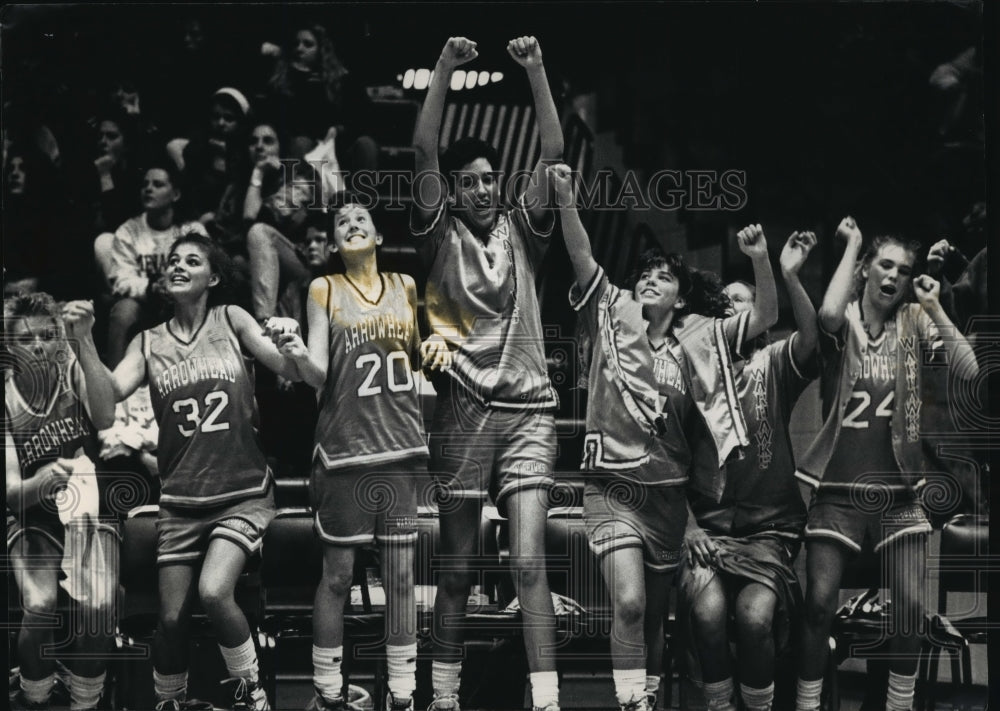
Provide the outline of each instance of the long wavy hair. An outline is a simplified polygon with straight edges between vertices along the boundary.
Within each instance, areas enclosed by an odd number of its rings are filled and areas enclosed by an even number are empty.
[[[684,306],[675,309],[675,317],[680,318],[690,313],[719,318],[725,317],[730,303],[723,290],[724,286],[721,280],[716,274],[689,266],[680,253],[664,254],[659,248],[652,248],[643,253],[640,257],[636,268],[629,277],[628,286],[633,290],[643,272],[665,267],[678,279],[678,294],[684,298]]]
[[[291,58],[294,48],[294,41],[300,31],[308,31],[316,38],[319,55],[319,65],[316,70],[324,86],[327,98],[333,103],[339,100],[341,83],[348,71],[336,54],[333,44],[325,28],[320,25],[298,27],[290,38],[276,64],[273,72],[267,83],[276,93],[285,96],[292,96],[292,88],[289,79],[289,72],[292,62]]]

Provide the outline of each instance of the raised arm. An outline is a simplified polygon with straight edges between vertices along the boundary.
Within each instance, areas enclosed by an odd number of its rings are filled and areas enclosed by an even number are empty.
[[[415,163],[417,176],[427,172],[439,173],[438,153],[440,129],[446,95],[454,69],[478,57],[475,42],[462,37],[451,37],[446,43],[436,64],[428,91],[417,119],[414,135]],[[424,179],[415,179],[414,186],[416,202],[415,208],[422,218],[430,219],[445,197],[444,182],[437,176]]]
[[[598,268],[598,264],[593,256],[590,239],[580,219],[576,206],[576,198],[573,183],[573,174],[568,165],[558,164],[546,168],[547,176],[552,185],[559,211],[565,242],[577,284],[582,288],[589,284]]]
[[[541,154],[524,196],[524,201],[533,224],[542,224],[550,213],[548,201],[549,189],[547,165],[563,158],[564,140],[558,114],[544,68],[540,46],[535,37],[527,36],[512,40],[507,44],[507,49],[512,58],[526,70],[532,93],[541,146]]]
[[[940,282],[925,274],[914,279],[913,284],[914,293],[921,306],[938,329],[944,343],[952,369],[963,379],[974,379],[979,371],[977,359],[972,348],[963,334],[953,324],[940,302]]]
[[[777,322],[778,316],[777,294],[773,272],[769,259],[766,239],[762,227],[758,224],[748,226],[736,234],[740,250],[752,260],[756,291],[754,304],[751,308],[747,324],[746,339],[753,338],[767,330]]]
[[[76,355],[84,376],[84,391],[86,408],[93,424],[99,431],[108,428],[114,423],[115,407],[116,402],[114,384],[111,378],[107,377],[107,370],[100,361],[92,335],[92,328],[95,322],[93,301],[71,301],[64,306],[62,316],[68,340]]]
[[[846,306],[851,299],[855,267],[862,245],[862,234],[853,218],[847,215],[838,225],[836,236],[846,242],[846,248],[839,264],[829,284],[819,311],[819,322],[826,333],[839,333],[844,323]]]
[[[100,361],[95,348],[87,347],[78,349],[77,354],[86,381],[88,404],[93,397],[101,401],[97,405],[98,409],[106,406],[104,401],[110,392],[112,405],[126,399],[142,385],[146,378],[146,362],[142,347],[142,333],[134,337],[127,347],[125,354],[113,373]],[[73,329],[82,328],[74,322]]]
[[[780,257],[780,264],[791,304],[798,334],[792,343],[792,356],[798,368],[804,366],[816,349],[818,337],[815,309],[799,278],[799,271],[818,240],[813,232],[793,232],[788,239]]]

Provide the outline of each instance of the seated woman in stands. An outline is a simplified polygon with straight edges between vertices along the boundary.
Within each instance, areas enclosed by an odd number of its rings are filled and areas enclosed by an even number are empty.
[[[108,283],[114,301],[111,307],[106,360],[115,367],[124,355],[126,345],[136,329],[151,325],[157,317],[158,296],[163,293],[162,277],[171,245],[180,236],[193,233],[206,234],[200,222],[184,221],[180,175],[168,160],[147,167],[141,188],[142,213],[119,226],[113,234],[100,234],[94,242],[95,257]]]
[[[612,669],[618,702],[623,711],[647,711],[654,706],[662,668],[663,630],[670,584],[680,563],[687,511],[685,484],[718,498],[725,480],[717,472],[750,441],[733,379],[732,357],[777,320],[777,299],[765,238],[759,225],[747,227],[738,234],[740,249],[752,259],[757,289],[751,308],[726,316],[728,302],[717,277],[688,267],[679,255],[650,250],[641,257],[632,289],[614,287],[592,255],[589,238],[576,211],[572,172],[566,165],[549,167],[567,247],[576,280],[569,299],[580,315],[584,335],[581,350],[589,388],[583,468],[586,472],[584,515],[590,546],[599,559],[613,605],[611,640]]]
[[[319,25],[298,26],[283,48],[267,42],[264,47],[265,54],[274,57],[274,64],[263,91],[262,103],[268,115],[281,115],[287,120],[289,138],[288,155],[301,159],[327,136],[335,137],[337,154],[343,158],[345,168],[352,171],[375,170],[377,166],[378,148],[373,139],[364,134],[365,127],[370,125],[370,102],[363,86],[341,61],[325,28]],[[336,128],[332,135],[327,132],[331,126]]]
[[[184,182],[191,195],[190,205],[191,213],[206,223],[218,205],[226,188],[242,163],[242,155],[245,151],[247,131],[251,108],[249,102],[242,92],[232,87],[222,87],[213,94],[209,109],[207,126],[189,136],[173,138],[166,146],[167,152],[183,176]]]

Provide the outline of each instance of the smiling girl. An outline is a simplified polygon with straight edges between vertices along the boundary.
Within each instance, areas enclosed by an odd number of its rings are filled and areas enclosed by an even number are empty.
[[[260,550],[262,537],[275,512],[271,474],[260,446],[250,356],[288,379],[299,380],[294,362],[280,352],[245,309],[223,303],[231,269],[226,255],[206,237],[191,234],[176,240],[168,254],[164,289],[174,304],[173,317],[134,338],[113,374],[102,366],[95,376],[121,401],[143,384],[148,384],[159,430],[158,463],[162,481],[157,530],[160,603],[160,618],[153,645],[154,686],[158,710],[178,710],[187,692],[188,624],[196,592],[211,622],[234,686],[234,709],[267,710],[269,706],[259,680],[257,658],[248,623],[234,599],[235,586],[249,556]],[[306,350],[298,334],[273,335],[284,351]]]
[[[387,654],[389,694],[385,709],[412,710],[416,665],[416,614],[413,579],[417,486],[426,476],[428,451],[424,434],[414,371],[419,368],[416,284],[410,275],[378,272],[375,248],[383,242],[367,209],[349,202],[332,214],[327,231],[346,268],[345,273],[321,277],[312,282],[307,307],[309,330],[309,358],[298,366],[304,380],[319,393],[319,410],[310,490],[317,534],[324,545],[323,575],[315,595],[313,663],[316,696],[308,708],[312,711],[330,711],[347,707],[342,692],[343,608],[351,587],[354,559],[358,545],[379,542],[387,600]],[[384,498],[391,506],[377,505]]]
[[[583,467],[585,474],[584,514],[590,546],[600,562],[613,605],[611,653],[616,695],[622,711],[647,711],[653,707],[662,667],[663,619],[667,611],[669,587],[679,564],[688,509],[684,487],[687,482],[717,499],[725,482],[717,473],[737,450],[750,444],[737,394],[731,356],[777,321],[777,297],[765,239],[759,224],[749,226],[738,233],[739,248],[752,259],[757,289],[751,308],[727,317],[728,300],[718,279],[687,266],[679,255],[650,250],[642,256],[633,290],[614,287],[593,257],[588,236],[576,211],[572,172],[565,164],[548,168],[560,210],[562,226],[576,281],[570,295],[571,306],[580,313],[585,345],[581,349],[589,390]],[[705,685],[710,701],[717,690]]]

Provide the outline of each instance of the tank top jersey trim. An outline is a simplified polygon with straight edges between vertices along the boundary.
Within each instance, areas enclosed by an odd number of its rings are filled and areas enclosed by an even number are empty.
[[[207,508],[265,495],[273,478],[260,445],[257,407],[254,394],[252,359],[244,354],[225,305],[208,309],[204,321],[188,342],[172,332],[168,321],[142,332],[142,348],[146,361],[146,372],[154,414],[160,431],[157,454],[162,480],[160,505],[184,508]]]
[[[416,318],[416,288],[397,273],[380,273],[382,291],[377,300],[371,301],[343,274],[327,276],[328,293],[326,306],[329,326],[329,359],[327,377],[319,396],[319,407],[313,455],[326,469],[339,471],[429,456],[413,365],[418,358],[420,340]]]

